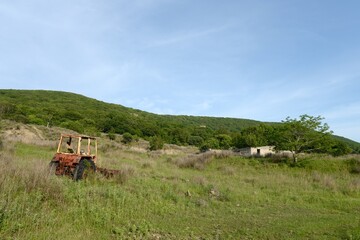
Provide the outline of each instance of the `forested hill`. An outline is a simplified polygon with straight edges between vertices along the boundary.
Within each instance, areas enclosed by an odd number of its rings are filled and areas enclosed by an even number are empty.
[[[14,120],[19,122],[43,125],[59,126],[71,129],[81,133],[93,134],[97,132],[129,133],[141,137],[161,136],[166,142],[178,144],[186,144],[191,136],[206,139],[218,133],[232,133],[237,132],[247,127],[259,125],[262,122],[245,119],[208,117],[181,116],[159,115],[125,107],[120,105],[107,103],[90,98],[77,94],[65,92],[37,90],[0,90],[0,118]]]

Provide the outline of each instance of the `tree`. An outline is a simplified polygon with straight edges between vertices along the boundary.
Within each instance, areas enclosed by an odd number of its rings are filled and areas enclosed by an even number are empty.
[[[334,143],[330,150],[332,155],[335,156],[339,156],[348,154],[352,152],[353,150],[345,143],[338,140],[334,140]]]
[[[232,142],[232,138],[229,135],[225,134],[220,134],[216,135],[216,137],[217,141],[218,139],[219,145],[220,148],[225,150],[230,148]]]
[[[175,127],[177,128],[172,129],[172,132],[171,130],[170,134],[172,138],[171,143],[173,144],[182,145],[187,143],[189,136],[190,135],[186,128]]]
[[[201,148],[199,148],[201,152],[203,152],[213,149],[219,149],[219,140],[216,138],[211,138],[207,140],[199,147]]]
[[[202,145],[204,141],[204,139],[202,137],[198,136],[190,136],[188,139],[188,143],[189,145],[198,146],[198,147]]]
[[[241,134],[236,134],[234,137],[233,141],[233,145],[237,148],[251,147],[266,146],[266,145],[273,144],[272,138],[273,134],[273,129],[271,126],[263,124],[259,124],[261,125],[246,128],[241,131]]]
[[[316,117],[307,115],[300,115],[299,119],[292,119],[288,117],[283,121],[281,126],[277,127],[276,136],[274,140],[276,150],[288,150],[292,152],[293,156],[293,163],[297,162],[297,154],[303,152],[328,152],[329,148],[331,148],[331,140],[330,136],[333,132],[329,131],[329,127],[326,123],[322,123],[323,117],[319,116]]]

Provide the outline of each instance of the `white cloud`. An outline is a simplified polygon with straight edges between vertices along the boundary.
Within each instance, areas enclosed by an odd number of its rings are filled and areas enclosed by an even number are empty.
[[[207,29],[197,30],[188,30],[184,32],[177,32],[176,34],[158,39],[151,41],[148,46],[151,47],[159,47],[167,45],[178,44],[176,43],[195,41],[193,40],[205,37],[206,37],[210,35],[217,34],[229,28],[229,25],[223,25],[225,26],[216,27],[212,27]]]

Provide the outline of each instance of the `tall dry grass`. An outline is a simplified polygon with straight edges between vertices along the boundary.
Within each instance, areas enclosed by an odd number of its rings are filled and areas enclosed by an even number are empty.
[[[208,164],[214,159],[218,160],[219,159],[224,159],[235,155],[237,154],[231,151],[209,151],[204,153],[194,154],[188,155],[184,157],[176,159],[171,161],[180,168],[191,168],[199,170],[204,170],[207,164]]]
[[[123,165],[122,167],[114,177],[116,182],[120,184],[122,184],[126,183],[129,179],[130,177],[134,175],[135,169],[131,166],[127,165]]]
[[[195,154],[187,156],[183,158],[176,159],[174,162],[174,164],[178,166],[180,168],[193,168],[199,170],[203,170],[207,164],[211,161],[214,156],[214,154],[210,152],[206,152],[208,153]]]
[[[27,235],[27,233],[35,230],[37,225],[47,226],[45,221],[53,221],[45,216],[52,213],[52,209],[56,206],[62,206],[66,200],[65,186],[60,179],[50,175],[46,164],[42,160],[36,159],[23,159],[15,156],[9,149],[14,149],[9,146],[6,151],[0,151],[0,239],[4,236],[11,236],[11,239],[25,239],[21,234]]]
[[[36,159],[32,159],[28,160],[26,165],[17,161],[20,161],[12,156],[5,155],[7,154],[1,152],[0,157],[0,194],[7,196],[20,193],[18,192],[32,193],[36,192],[36,193],[41,195],[44,201],[47,200],[53,200],[57,201],[63,198],[62,184],[58,184],[56,178],[50,174],[48,166],[43,164]]]
[[[62,185],[57,183],[57,179],[51,176],[47,164],[44,164],[44,159],[32,158],[28,158],[24,159],[20,157],[17,157],[15,153],[16,149],[15,143],[10,141],[5,141],[3,149],[0,152],[0,194],[7,196],[10,196],[21,192],[30,193],[36,193],[41,195],[44,200],[61,200],[62,196]]]

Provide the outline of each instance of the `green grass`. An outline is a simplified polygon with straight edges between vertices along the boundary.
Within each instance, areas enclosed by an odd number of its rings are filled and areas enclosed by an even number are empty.
[[[128,150],[121,150],[114,146],[110,148],[102,148],[100,164],[104,167],[123,169],[123,178],[106,179],[101,176],[95,175],[83,181],[75,182],[66,177],[48,176],[47,166],[52,156],[51,146],[19,144],[6,144],[0,156],[0,239],[360,239],[360,185],[359,174],[351,173],[351,164],[359,159],[358,155],[343,159],[317,155],[303,157],[295,167],[285,163],[272,163],[272,159],[250,159],[227,155],[171,155],[139,153]],[[197,164],[192,161],[202,162]]]

